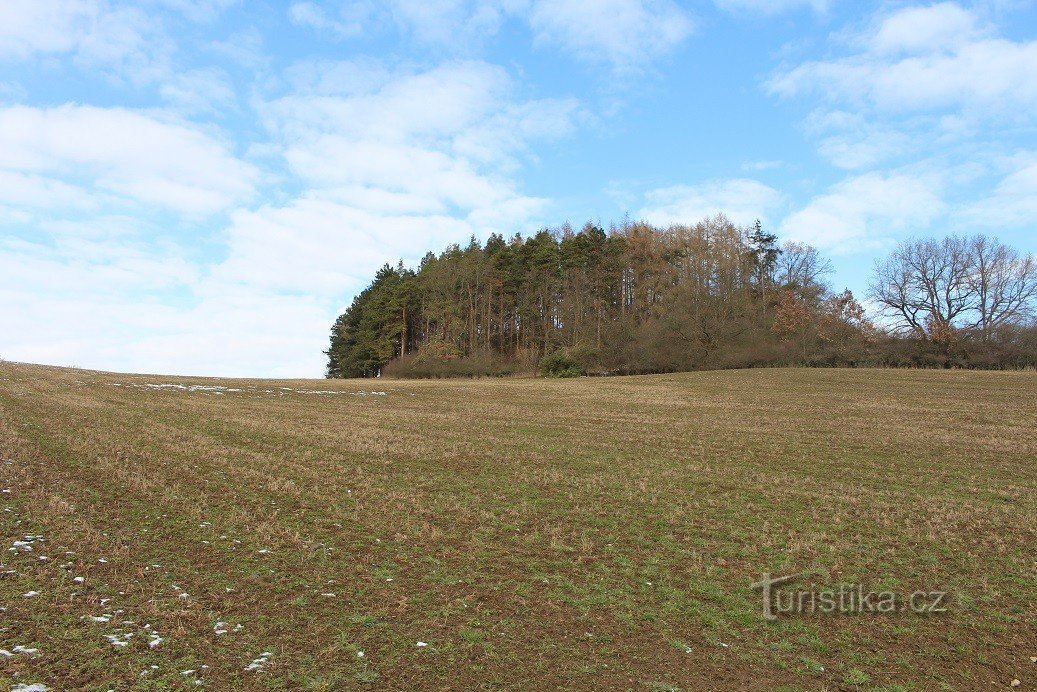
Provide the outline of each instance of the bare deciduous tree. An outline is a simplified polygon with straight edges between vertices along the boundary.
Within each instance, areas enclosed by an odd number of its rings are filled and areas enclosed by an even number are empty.
[[[1015,250],[993,239],[980,235],[971,239],[969,246],[972,265],[968,278],[970,289],[974,296],[976,317],[971,327],[979,332],[984,341],[988,341],[1001,326],[1032,317],[1034,313],[1034,303],[1037,296],[1037,264],[1031,255],[1022,256]]]
[[[982,236],[967,238],[953,236],[940,240],[914,240],[901,243],[887,259],[877,265],[870,295],[894,321],[894,329],[932,341],[945,341],[959,331],[976,332],[986,341],[1001,327],[1032,316],[1037,295],[1037,267],[1032,256],[1020,256],[1015,250]]]
[[[802,298],[816,300],[824,293],[825,277],[833,272],[832,264],[815,248],[809,245],[792,242],[786,242],[782,247],[782,253],[777,257],[776,280],[783,288],[793,291]]]

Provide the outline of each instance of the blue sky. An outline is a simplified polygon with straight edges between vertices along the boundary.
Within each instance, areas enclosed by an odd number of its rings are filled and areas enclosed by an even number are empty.
[[[1037,8],[1024,0],[925,3],[834,0],[337,0],[302,2],[217,0],[0,0],[0,358],[138,372],[258,376],[320,376],[329,325],[381,265],[495,231],[509,234],[572,222],[644,219],[660,224],[691,223],[722,210],[740,224],[758,218],[783,238],[813,244],[834,260],[834,286],[864,294],[873,262],[899,240],[912,236],[984,231],[1028,252],[1037,249]]]

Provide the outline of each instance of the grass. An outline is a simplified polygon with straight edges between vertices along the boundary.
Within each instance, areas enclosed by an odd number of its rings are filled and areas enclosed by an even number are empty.
[[[966,689],[1037,684],[1037,561],[1037,374],[859,370],[756,370],[612,379],[472,381],[229,381],[122,375],[0,363],[0,523],[5,533],[0,631],[0,683],[45,683],[53,689],[431,689]],[[876,589],[948,591],[950,611],[943,615],[787,616],[769,623],[750,584],[764,573],[807,573],[806,582],[827,588],[858,581]],[[224,388],[194,390],[145,386],[174,383]]]

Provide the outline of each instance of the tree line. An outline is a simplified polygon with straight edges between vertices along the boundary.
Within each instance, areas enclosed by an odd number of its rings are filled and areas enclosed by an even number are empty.
[[[589,223],[578,231],[567,225],[527,237],[492,235],[484,244],[473,238],[466,246],[452,245],[438,255],[429,251],[416,269],[385,265],[332,326],[327,371],[328,377],[369,377],[384,374],[415,377],[501,375],[538,371],[552,375],[649,373],[714,368],[790,365],[824,366],[1029,367],[1037,366],[1037,330],[1034,325],[1037,275],[1034,259],[985,236],[906,241],[877,265],[868,298],[879,308],[872,320],[853,293],[830,288],[831,265],[814,247],[779,240],[760,226],[738,227],[722,215],[694,224],[659,228],[640,222],[605,228]]]

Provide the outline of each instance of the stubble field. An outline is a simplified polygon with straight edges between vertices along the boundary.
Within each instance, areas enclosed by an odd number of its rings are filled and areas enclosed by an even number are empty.
[[[609,379],[436,381],[255,381],[122,375],[0,363],[0,562],[0,683],[70,689],[706,689],[901,690],[1037,688],[1037,605],[1037,374],[843,370],[755,370]],[[946,614],[787,614],[768,622],[752,583],[765,574],[802,574],[798,585],[820,591],[854,583],[879,592],[947,591]]]

